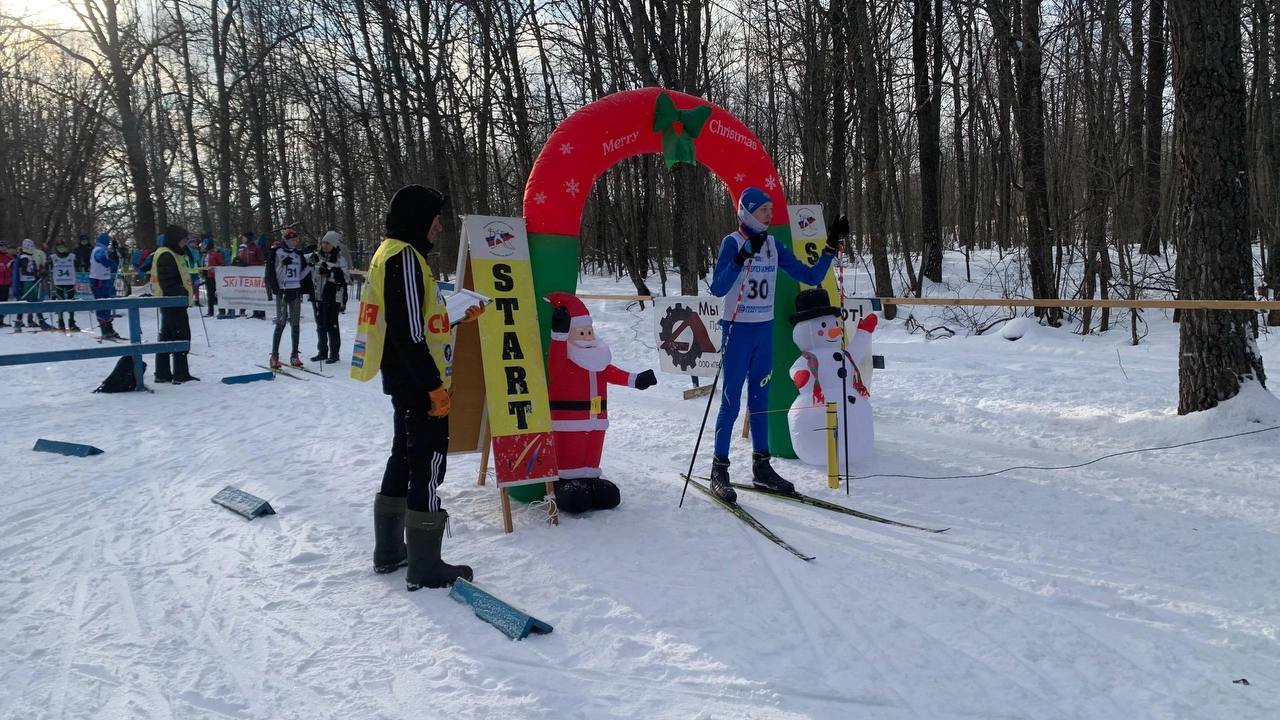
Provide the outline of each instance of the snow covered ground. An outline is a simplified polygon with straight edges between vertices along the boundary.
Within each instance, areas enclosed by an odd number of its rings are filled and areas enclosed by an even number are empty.
[[[615,389],[604,470],[624,491],[620,509],[546,526],[538,510],[518,505],[515,535],[502,534],[496,492],[474,484],[478,457],[453,457],[443,495],[456,523],[445,557],[474,566],[478,582],[556,625],[553,634],[514,644],[441,591],[404,592],[402,576],[371,573],[371,505],[390,440],[389,404],[378,386],[338,377],[225,386],[217,378],[255,370],[268,353],[271,327],[259,320],[207,321],[211,349],[194,314],[192,370],[203,382],[142,394],[90,395],[113,364],[106,360],[12,368],[0,412],[11,421],[0,446],[0,718],[1054,718],[1280,718],[1280,432],[1107,460],[1079,469],[956,480],[873,478],[854,482],[852,499],[826,490],[822,470],[786,460],[777,464],[803,491],[907,522],[953,528],[943,536],[897,529],[762,497],[744,496],[742,504],[816,561],[799,562],[696,494],[675,507],[705,401],[682,401],[688,379],[665,374],[649,392]],[[1257,387],[1213,412],[1176,416],[1177,327],[1150,311],[1144,344],[1130,348],[1126,329],[1088,338],[1038,326],[1016,343],[993,334],[928,341],[896,322],[882,324],[875,341],[889,368],[875,375],[878,453],[864,472],[929,476],[972,475],[1017,465],[1070,465],[1106,454],[1280,425],[1280,401]],[[657,367],[652,312],[589,301],[600,333],[625,369]],[[227,483],[268,498],[280,514],[248,523],[208,501]],[[94,345],[89,337],[3,334],[0,353]],[[36,437],[92,443],[107,453],[86,460],[30,452]],[[1280,384],[1280,337],[1259,340],[1275,382]],[[585,289],[629,293],[630,283],[587,277]],[[750,445],[737,440],[733,468],[745,478]],[[302,331],[306,356],[315,341],[309,322]],[[348,353],[355,313],[343,318]]]

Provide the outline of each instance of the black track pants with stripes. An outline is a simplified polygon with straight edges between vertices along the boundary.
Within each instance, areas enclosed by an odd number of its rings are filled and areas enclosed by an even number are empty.
[[[428,413],[431,403],[426,393],[396,394],[391,396],[394,418],[394,436],[391,453],[386,465],[380,493],[390,497],[407,497],[407,508],[416,511],[439,511],[441,507],[437,493],[438,486],[444,479],[449,438],[448,418],[431,417]]]

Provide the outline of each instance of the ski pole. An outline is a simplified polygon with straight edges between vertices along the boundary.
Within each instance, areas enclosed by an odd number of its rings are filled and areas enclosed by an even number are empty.
[[[720,345],[720,364],[714,377],[713,382],[696,442],[685,477],[685,481],[678,507],[682,508],[696,459],[705,430],[705,426],[709,415],[710,408],[715,396],[716,390],[725,361],[724,353],[727,348],[732,332],[733,325],[740,309],[747,282],[746,279],[749,274],[754,261],[754,256],[745,263],[742,272],[742,277],[736,301],[733,315],[730,319]]]
[[[212,348],[207,331],[207,325],[206,325],[203,312],[199,312],[199,306],[196,306],[199,313],[197,313],[201,320],[203,330],[206,337],[206,342],[208,347]]]

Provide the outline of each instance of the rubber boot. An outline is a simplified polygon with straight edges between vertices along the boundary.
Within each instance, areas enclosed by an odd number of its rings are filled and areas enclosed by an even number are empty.
[[[710,481],[710,489],[715,496],[727,503],[736,503],[737,498],[735,489],[731,485],[729,474],[729,459],[717,457],[713,459]]]
[[[185,382],[195,382],[200,379],[190,374],[188,362],[188,353],[173,353],[173,384],[179,385]]]
[[[470,566],[447,564],[441,560],[441,546],[448,520],[447,511],[427,512],[407,510],[405,517],[405,532],[408,557],[408,568],[406,574],[406,589],[411,592],[424,587],[433,588],[450,587],[459,576],[469,581],[474,577]]]
[[[593,509],[594,499],[594,484],[590,479],[575,478],[558,480],[553,483],[554,493],[557,507],[560,511],[572,514],[579,514]]]
[[[766,452],[753,452],[752,458],[753,462],[753,485],[760,488],[783,494],[795,494],[795,485],[778,475],[770,465],[770,454]]]
[[[375,546],[373,559],[375,572],[379,574],[390,573],[408,564],[404,528],[406,509],[406,499],[382,495],[378,492],[375,496],[374,507],[374,522]]]
[[[154,380],[157,383],[171,383],[173,379],[171,368],[171,354],[167,353],[158,353],[156,356],[156,366]]]

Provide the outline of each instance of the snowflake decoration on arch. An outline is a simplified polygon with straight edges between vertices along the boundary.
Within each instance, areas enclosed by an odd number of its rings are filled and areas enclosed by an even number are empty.
[[[542,192],[537,192],[533,197],[535,204],[540,205],[544,204],[547,198],[546,194]]]
[[[770,176],[765,179],[764,183],[767,189],[774,190],[779,185],[774,177]]]
[[[734,177],[736,182],[741,183],[745,181],[746,177],[745,173],[738,172]]]
[[[574,197],[580,192],[580,186],[577,180],[571,179],[565,183],[565,191],[570,195]]]
[[[561,144],[559,149],[562,155],[567,155],[573,153],[573,148],[572,144],[566,142],[566,143]]]

